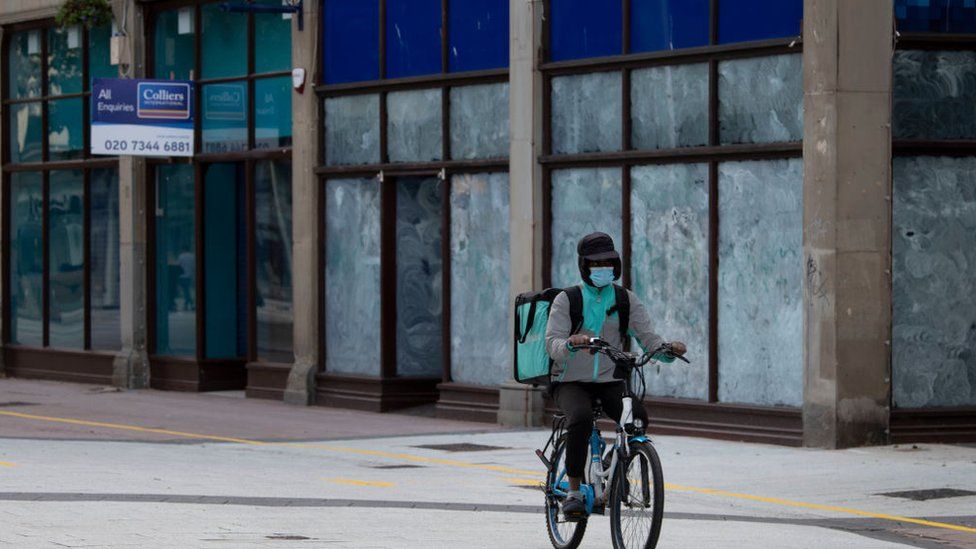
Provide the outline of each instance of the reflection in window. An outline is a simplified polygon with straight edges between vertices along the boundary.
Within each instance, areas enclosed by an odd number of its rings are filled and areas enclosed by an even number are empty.
[[[89,78],[114,78],[118,77],[118,68],[110,63],[110,51],[112,31],[112,24],[107,24],[102,26],[93,28],[89,30]]]
[[[63,28],[52,28],[47,30],[48,46],[48,62],[47,66],[48,82],[48,95],[59,95],[79,93],[82,91],[82,29],[78,26]]]
[[[156,15],[156,25],[154,35],[154,77],[161,79],[177,79],[181,80],[192,79],[194,75],[196,44],[194,35],[195,31],[194,9],[190,7],[161,12]]]
[[[292,97],[291,78],[287,77],[255,80],[255,149],[263,149],[289,147],[292,143]]]
[[[552,79],[552,149],[555,154],[617,151],[621,146],[621,76],[619,72],[604,72],[579,75],[556,77]]]
[[[241,76],[247,73],[247,30],[248,18],[246,13],[222,11],[220,3],[211,3],[200,6],[201,32],[201,78],[217,78]],[[274,15],[258,15],[263,18],[274,18]]]
[[[84,311],[85,305],[84,282],[84,177],[82,171],[51,171],[49,178],[48,226],[49,230],[49,346],[57,348],[83,349],[84,345]]]
[[[10,335],[12,343],[40,347],[43,343],[43,206],[42,177],[40,173],[24,172],[12,172],[10,176],[10,206],[11,210],[10,229],[10,293],[11,297],[10,312]]]
[[[194,356],[196,347],[196,274],[194,168],[189,164],[157,165],[156,170],[155,256],[156,355]]]
[[[375,178],[361,179],[329,180],[325,182],[326,205],[325,220],[325,371],[332,373],[349,373],[377,376],[380,372],[380,221],[380,184]]]
[[[38,162],[42,160],[42,104],[38,102],[9,105],[10,114],[9,137],[10,161],[14,163],[31,162]]]
[[[245,151],[248,147],[247,83],[243,81],[216,84],[202,85],[202,147],[204,153],[221,153]]]
[[[41,30],[31,30],[22,32],[11,33],[8,45],[8,75],[12,76],[5,83],[8,87],[8,92],[11,99],[34,97],[40,97],[41,91]]]
[[[293,363],[292,250],[292,233],[291,164],[284,162],[262,161],[257,163],[254,182],[255,204],[255,258],[257,357],[272,362]]]
[[[119,211],[118,171],[114,169],[98,169],[91,172],[90,191],[90,216],[91,222],[89,243],[90,249],[90,282],[91,348],[97,350],[118,350],[121,346],[120,333]]]
[[[592,232],[599,231],[610,235],[618,248],[622,245],[622,235],[621,170],[616,168],[574,169],[557,170],[552,173],[552,224],[551,228],[552,242],[551,286],[564,287],[581,283],[577,260],[577,244],[580,238]]]
[[[48,102],[48,138],[49,160],[62,160],[77,159],[82,157],[84,144],[83,133],[83,100],[79,98],[53,101]]]
[[[803,89],[802,58],[800,54],[775,56],[725,61],[719,61],[719,119],[721,144],[801,141],[803,125]]]

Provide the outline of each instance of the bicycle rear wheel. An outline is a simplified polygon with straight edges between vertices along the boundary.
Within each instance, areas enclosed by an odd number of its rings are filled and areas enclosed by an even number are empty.
[[[621,469],[616,472],[611,491],[611,505],[610,514],[612,542],[615,549],[652,549],[656,547],[663,520],[664,496],[663,473],[658,455],[651,444],[644,442],[631,444],[629,457],[620,464]]]
[[[581,542],[587,526],[587,519],[583,519],[577,522],[570,522],[563,519],[560,509],[560,503],[564,498],[554,494],[552,489],[557,488],[565,492],[568,481],[565,466],[565,447],[566,437],[562,436],[556,443],[550,458],[553,468],[547,473],[546,482],[546,501],[545,505],[547,528],[550,540],[555,549],[576,549]]]

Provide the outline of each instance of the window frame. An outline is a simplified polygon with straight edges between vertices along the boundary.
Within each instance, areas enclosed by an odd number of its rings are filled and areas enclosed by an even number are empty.
[[[381,360],[379,378],[397,377],[396,324],[397,318],[396,295],[397,266],[396,261],[396,182],[398,177],[421,176],[439,177],[443,185],[441,209],[442,299],[442,382],[452,382],[451,327],[451,217],[450,204],[452,175],[509,172],[509,154],[498,158],[456,160],[451,155],[450,92],[452,88],[483,84],[509,84],[509,68],[456,72],[449,72],[449,0],[441,0],[442,9],[441,72],[437,74],[391,79],[386,78],[385,27],[386,1],[379,0],[379,76],[377,80],[336,84],[320,84],[315,87],[318,101],[318,133],[316,174],[319,178],[321,189],[318,207],[319,237],[323,250],[326,240],[326,188],[331,178],[380,178],[381,216],[380,320]],[[425,162],[390,162],[388,152],[388,120],[387,97],[390,92],[425,90],[438,89],[441,94],[441,160]],[[327,166],[325,156],[325,132],[326,128],[325,99],[364,94],[377,94],[379,103],[379,140],[380,158],[379,163]],[[319,274],[319,323],[322,328],[319,339],[319,373],[331,374],[325,368],[327,350],[325,343],[326,311],[324,254],[321,255]],[[324,63],[318,63],[316,82],[324,82]],[[324,40],[318,40],[318,59],[323,59]]]
[[[11,175],[16,172],[32,172],[40,174],[42,186],[42,244],[43,262],[42,285],[42,344],[38,346],[11,343],[11,302],[12,294],[10,269],[11,240],[4,239],[2,246],[2,261],[3,283],[1,288],[4,304],[2,312],[3,328],[0,337],[5,344],[13,347],[68,352],[101,353],[114,354],[112,350],[92,349],[91,324],[91,190],[92,171],[98,169],[115,169],[118,174],[119,163],[117,158],[90,155],[90,128],[89,29],[81,26],[82,72],[82,91],[63,95],[48,95],[48,34],[56,25],[53,17],[4,26],[0,48],[0,72],[3,76],[3,85],[0,91],[0,115],[3,146],[0,155],[2,170],[2,201],[3,221],[1,230],[8,235],[11,225]],[[83,292],[84,296],[83,317],[83,346],[79,349],[55,347],[50,346],[50,313],[51,307],[50,284],[50,175],[51,171],[81,171],[83,178]],[[9,52],[11,33],[40,31],[40,57],[41,93],[38,97],[10,99]],[[82,146],[81,157],[76,159],[50,161],[48,128],[50,101],[80,98],[82,102]],[[12,163],[10,151],[10,111],[15,105],[39,103],[41,107],[41,161]],[[121,331],[117,348],[122,349]]]
[[[256,148],[255,86],[258,81],[291,76],[292,69],[255,73],[256,50],[255,17],[270,17],[275,15],[250,13],[239,15],[247,18],[247,55],[246,74],[230,77],[198,79],[202,66],[201,6],[218,3],[222,0],[169,0],[146,5],[145,20],[147,79],[155,76],[155,52],[156,22],[160,12],[192,8],[194,20],[194,60],[190,78],[193,82],[197,113],[202,113],[202,90],[205,85],[244,81],[247,86],[247,148],[242,151],[208,153],[202,152],[202,114],[198,116],[194,129],[195,153],[190,158],[152,157],[146,159],[146,205],[145,212],[147,228],[147,345],[151,360],[168,363],[190,362],[220,366],[239,362],[278,365],[287,364],[265,360],[257,353],[256,220],[255,181],[257,164],[263,161],[292,163],[293,144],[284,147]],[[206,311],[204,177],[207,165],[220,163],[243,163],[245,179],[240,190],[245,200],[246,261],[247,265],[245,297],[247,318],[245,355],[234,359],[208,358],[206,351]],[[157,284],[155,268],[156,254],[156,198],[157,184],[156,167],[165,164],[187,164],[193,166],[195,217],[194,239],[195,267],[195,350],[192,356],[157,354]]]
[[[618,244],[623,252],[621,285],[632,288],[631,170],[638,165],[704,163],[708,165],[708,271],[708,309],[709,323],[707,333],[709,350],[707,398],[701,404],[746,406],[766,410],[768,406],[722,402],[719,398],[718,316],[719,218],[719,164],[730,161],[802,158],[803,141],[761,143],[721,144],[719,122],[719,62],[723,61],[803,53],[802,36],[726,44],[719,44],[718,0],[710,0],[709,45],[682,49],[635,53],[630,53],[630,7],[628,0],[623,0],[622,55],[550,62],[550,16],[545,16],[543,24],[543,62],[539,68],[543,78],[543,113],[542,154],[537,158],[543,169],[542,196],[543,210],[543,286],[551,286],[553,249],[552,236],[552,182],[554,170],[575,168],[618,168],[621,172],[622,242]],[[634,149],[632,142],[631,75],[634,70],[697,63],[708,63],[708,134],[707,145],[648,150]],[[553,154],[552,115],[552,81],[554,77],[587,74],[597,72],[617,72],[621,74],[621,148],[617,151],[563,154]],[[552,0],[544,0],[545,14],[551,13]]]

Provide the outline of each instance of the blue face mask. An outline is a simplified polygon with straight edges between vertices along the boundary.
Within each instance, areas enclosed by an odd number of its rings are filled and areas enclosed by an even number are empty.
[[[614,271],[613,267],[599,267],[590,269],[590,279],[594,286],[600,288],[604,287],[612,283],[614,279]]]

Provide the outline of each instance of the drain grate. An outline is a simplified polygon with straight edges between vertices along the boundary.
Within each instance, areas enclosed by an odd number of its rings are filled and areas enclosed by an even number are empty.
[[[916,501],[923,501],[976,495],[976,492],[966,490],[962,490],[947,488],[942,488],[938,489],[930,489],[895,492],[877,494],[879,495],[896,498],[910,499]]]
[[[424,468],[424,466],[407,464],[400,465],[380,465],[372,466],[372,468],[377,469],[407,469],[420,468]]]
[[[455,443],[453,444],[438,444],[414,446],[418,448],[437,450],[452,452],[472,452],[479,451],[502,450],[511,449],[507,447],[503,447],[469,443]]]
[[[37,405],[37,403],[17,401],[12,401],[8,402],[0,402],[0,407],[7,407],[26,406]]]

